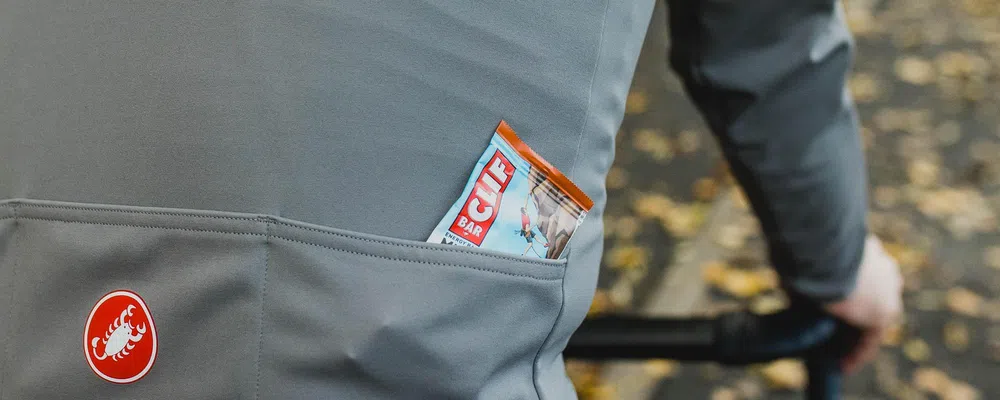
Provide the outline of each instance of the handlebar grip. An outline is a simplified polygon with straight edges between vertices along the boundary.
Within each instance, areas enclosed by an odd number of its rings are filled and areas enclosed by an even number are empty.
[[[786,358],[799,358],[805,360],[808,372],[807,398],[811,400],[834,400],[840,397],[842,378],[839,361],[858,339],[858,331],[838,321],[821,310],[808,306],[794,306],[781,312],[768,315],[756,315],[745,311],[723,314],[715,318],[647,318],[624,316],[608,316],[586,320],[572,337],[563,355],[569,358],[598,359],[635,359],[666,358],[681,361],[711,361],[729,365],[744,365]]]

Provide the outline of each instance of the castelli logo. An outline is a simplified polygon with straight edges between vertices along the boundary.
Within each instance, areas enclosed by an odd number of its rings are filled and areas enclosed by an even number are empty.
[[[100,299],[93,308],[87,320],[84,335],[84,349],[87,361],[93,372],[103,379],[113,383],[124,384],[136,382],[147,374],[153,366],[157,352],[157,338],[152,316],[144,300],[134,292],[126,290],[118,290],[107,294]]]

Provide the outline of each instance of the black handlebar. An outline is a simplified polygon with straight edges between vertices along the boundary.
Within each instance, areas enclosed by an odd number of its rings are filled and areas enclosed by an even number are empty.
[[[744,311],[727,313],[714,318],[647,318],[624,316],[604,316],[586,320],[571,338],[563,356],[568,358],[589,359],[638,359],[663,358],[684,361],[713,361],[728,365],[744,365],[786,358],[800,358],[805,360],[808,376],[807,400],[839,400],[842,381],[839,360],[859,338],[858,331],[836,320],[817,308],[798,306],[771,315],[757,315]]]

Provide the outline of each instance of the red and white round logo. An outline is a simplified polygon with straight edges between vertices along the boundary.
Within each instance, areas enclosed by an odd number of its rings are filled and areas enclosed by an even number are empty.
[[[109,382],[124,384],[135,382],[145,376],[154,364],[157,352],[157,338],[152,316],[142,298],[136,293],[126,290],[118,290],[107,294],[100,299],[93,308],[87,320],[84,332],[84,349],[88,363],[95,374]]]

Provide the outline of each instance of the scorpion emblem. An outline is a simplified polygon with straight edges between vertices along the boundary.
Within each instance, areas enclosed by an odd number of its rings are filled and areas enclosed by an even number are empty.
[[[129,355],[129,352],[135,347],[135,343],[139,342],[148,329],[144,323],[134,327],[128,317],[133,316],[134,305],[128,305],[125,310],[121,313],[119,318],[115,320],[110,324],[103,338],[95,337],[91,340],[91,345],[94,357],[98,360],[103,360],[110,356],[113,361],[118,361]],[[104,344],[103,355],[97,352],[98,341]],[[133,329],[137,334],[133,335]]]

